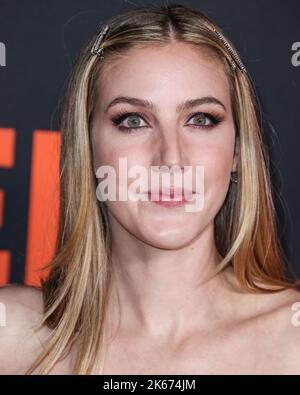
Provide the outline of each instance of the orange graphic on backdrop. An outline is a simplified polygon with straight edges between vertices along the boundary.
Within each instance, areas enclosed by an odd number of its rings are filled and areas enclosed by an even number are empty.
[[[5,168],[13,168],[15,163],[15,149],[16,133],[13,128],[0,128],[0,167]],[[8,283],[9,277],[11,257],[10,251],[6,250],[0,250],[0,285]],[[4,214],[5,210],[5,191],[2,189],[0,189],[0,229],[4,226],[5,216]]]
[[[29,284],[40,285],[40,277],[45,278],[48,274],[48,270],[41,272],[34,271],[50,261],[53,256],[58,222],[59,192],[59,160],[60,138],[59,132],[42,131],[36,130],[33,135],[32,158],[30,182],[30,193],[29,218],[27,236],[26,271],[25,272],[25,283]]]
[[[36,270],[50,261],[53,256],[58,222],[59,190],[59,166],[60,136],[59,132],[37,130],[33,132],[32,159],[30,181],[30,191],[28,215],[27,244],[26,248],[25,271],[25,275],[24,282],[31,285],[40,285],[40,280],[48,275],[48,271],[37,272]],[[14,129],[0,129],[0,166],[8,168],[13,167],[15,162],[15,146],[16,134]],[[7,250],[0,250],[0,285],[7,284],[9,280],[11,253]],[[4,225],[5,221],[5,191],[0,189],[0,227]]]

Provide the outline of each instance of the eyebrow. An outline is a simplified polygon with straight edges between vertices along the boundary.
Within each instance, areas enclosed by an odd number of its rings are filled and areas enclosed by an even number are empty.
[[[120,103],[126,103],[146,108],[156,112],[158,111],[157,107],[151,102],[147,100],[133,97],[123,96],[118,96],[111,101],[106,108],[105,113],[112,107]],[[179,104],[176,108],[176,112],[187,110],[199,105],[206,104],[215,104],[221,106],[226,112],[226,107],[220,100],[215,97],[211,96],[206,96],[204,97],[187,100]]]

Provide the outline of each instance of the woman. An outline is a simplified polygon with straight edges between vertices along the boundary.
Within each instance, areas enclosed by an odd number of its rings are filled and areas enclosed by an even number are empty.
[[[33,374],[182,374],[223,373],[300,373],[300,329],[292,321],[293,309],[300,298],[295,282],[288,281],[276,229],[267,155],[263,146],[258,102],[248,73],[232,45],[215,24],[202,13],[185,6],[174,4],[139,8],[112,18],[83,48],[69,82],[62,119],[61,184],[61,213],[56,255],[50,264],[51,271],[41,290],[20,286],[5,287],[1,290],[0,299],[6,303],[10,323],[3,329],[1,371]],[[165,202],[101,199],[99,168],[109,165],[120,179],[122,157],[128,167],[141,166],[145,169],[181,169],[170,174],[183,174],[187,168],[204,168],[204,189],[196,188],[193,175],[192,196],[202,195],[204,204],[200,210],[187,212],[187,200]],[[17,341],[22,332],[22,358],[10,355],[8,348]],[[130,179],[126,180],[118,189],[129,187]],[[36,332],[33,328],[40,318],[42,323]],[[165,185],[159,185],[163,198]]]

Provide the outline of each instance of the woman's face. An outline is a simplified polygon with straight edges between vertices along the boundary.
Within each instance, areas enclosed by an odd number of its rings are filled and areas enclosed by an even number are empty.
[[[98,97],[92,121],[92,141],[95,169],[104,165],[112,166],[119,177],[119,158],[126,158],[128,171],[133,166],[139,165],[148,170],[153,166],[171,165],[188,166],[192,169],[193,191],[196,187],[196,166],[201,166],[204,170],[204,197],[202,209],[195,212],[187,212],[185,205],[174,207],[160,205],[150,201],[106,201],[112,232],[127,231],[138,239],[158,248],[175,249],[185,246],[197,237],[214,219],[225,199],[230,181],[230,172],[236,170],[237,158],[234,151],[235,133],[229,91],[229,84],[220,62],[210,56],[207,51],[203,53],[186,44],[176,42],[160,48],[133,49],[119,62],[107,70],[106,76],[97,82]],[[118,100],[111,104],[118,97],[136,98],[151,103],[152,107],[146,107],[136,101],[129,103]],[[211,98],[199,101],[192,106],[183,106],[184,102],[204,98]],[[136,178],[127,179],[125,184],[129,187]],[[138,114],[124,116],[118,119],[119,115],[133,112]],[[152,190],[149,182],[147,190]],[[119,190],[117,182],[116,191]]]

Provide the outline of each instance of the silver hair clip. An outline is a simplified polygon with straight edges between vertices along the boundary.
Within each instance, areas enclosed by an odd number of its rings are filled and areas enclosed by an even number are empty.
[[[231,63],[232,67],[235,71],[236,67],[237,64],[238,66],[242,72],[246,73],[247,72],[245,67],[242,62],[238,54],[234,48],[232,48],[232,47],[222,34],[213,27],[214,32],[216,33],[232,56],[233,60]]]
[[[100,57],[100,59],[103,59],[104,57],[104,49],[101,47],[100,46],[106,34],[109,29],[109,25],[105,25],[101,30],[92,47],[91,52],[92,55],[96,55]]]

